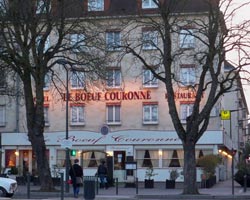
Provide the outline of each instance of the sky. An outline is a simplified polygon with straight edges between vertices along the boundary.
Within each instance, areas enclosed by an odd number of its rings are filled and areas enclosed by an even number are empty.
[[[250,4],[243,7],[238,11],[237,12],[233,18],[233,22],[234,24],[238,24],[246,20],[250,20]],[[248,108],[250,111],[250,83],[248,84],[243,83],[245,84],[243,84],[245,96],[248,104]],[[250,1],[248,0],[232,0],[233,4],[231,5],[237,6],[245,3],[249,3]],[[237,60],[237,57],[235,53],[234,52],[230,52],[232,53],[226,55],[226,57],[235,60]],[[249,70],[250,73],[250,66],[249,66],[245,68]]]

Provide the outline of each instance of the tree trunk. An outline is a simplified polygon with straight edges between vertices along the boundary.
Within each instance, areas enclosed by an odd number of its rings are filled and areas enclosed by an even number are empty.
[[[184,185],[183,194],[199,194],[196,179],[196,168],[195,149],[195,144],[194,144],[190,142],[187,142],[183,144],[184,154],[184,175]]]
[[[33,151],[35,151],[37,164],[39,176],[39,178],[41,186],[40,190],[43,191],[53,191],[54,189],[53,181],[52,180],[49,165],[46,153],[46,147],[43,134],[42,133],[39,137],[35,136],[32,140],[34,140],[31,142],[32,144]]]

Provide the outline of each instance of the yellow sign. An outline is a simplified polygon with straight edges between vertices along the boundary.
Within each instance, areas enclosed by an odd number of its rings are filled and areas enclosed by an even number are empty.
[[[221,113],[220,117],[221,115],[221,120],[230,120],[231,116],[231,114],[230,110],[223,110],[222,109]]]

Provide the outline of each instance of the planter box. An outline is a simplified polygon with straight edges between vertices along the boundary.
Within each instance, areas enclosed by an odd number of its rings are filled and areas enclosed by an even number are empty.
[[[154,180],[153,179],[151,180],[146,179],[144,180],[145,188],[154,188]]]
[[[169,189],[174,189],[175,187],[175,180],[168,180],[167,178],[166,183],[166,188]]]
[[[213,176],[205,180],[202,180],[201,184],[201,188],[210,188],[214,185],[216,184],[216,176]]]

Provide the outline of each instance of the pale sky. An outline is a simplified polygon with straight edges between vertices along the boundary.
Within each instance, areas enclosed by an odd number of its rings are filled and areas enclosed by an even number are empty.
[[[248,4],[240,9],[233,18],[233,23],[237,24],[247,20],[250,20],[250,4]],[[244,84],[244,90],[245,96],[248,104],[248,108],[250,111],[250,84]],[[250,1],[248,0],[232,0],[233,4],[234,5],[239,6],[237,5],[241,5],[245,3],[249,3]],[[226,55],[226,57],[235,60],[237,60],[237,56],[232,52],[231,53]],[[246,68],[249,68],[249,72],[250,70],[250,66]]]

